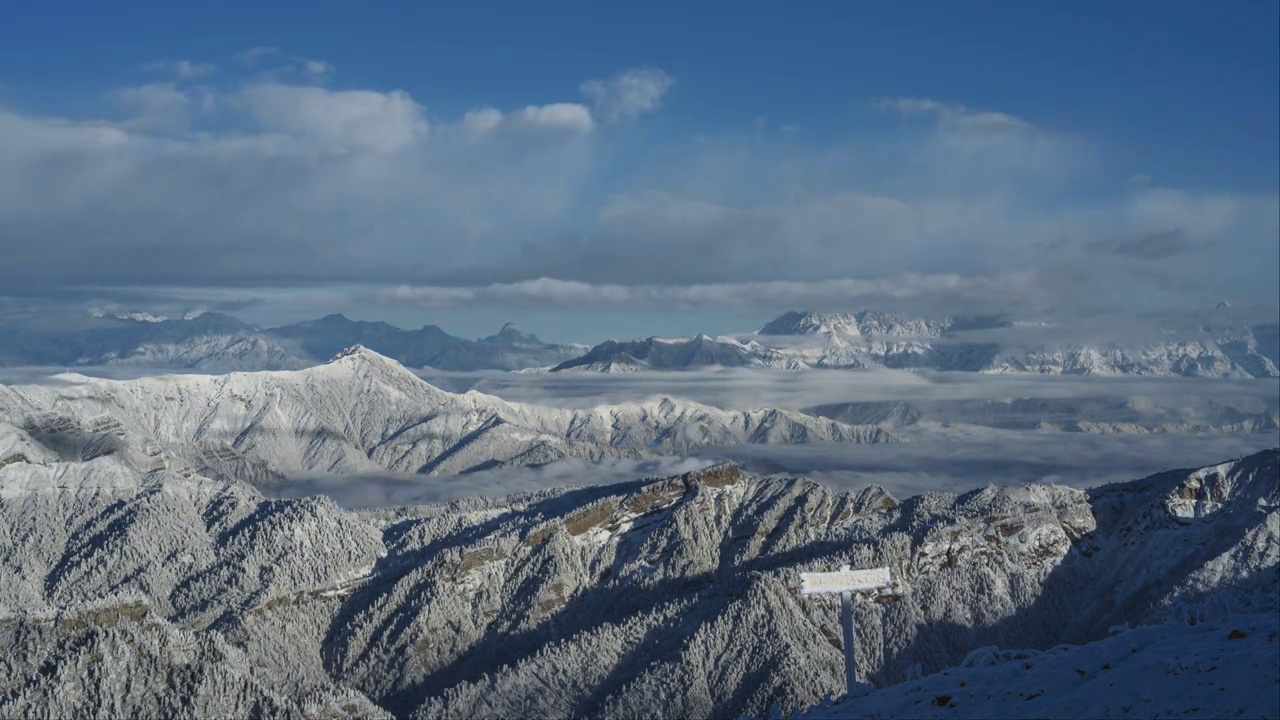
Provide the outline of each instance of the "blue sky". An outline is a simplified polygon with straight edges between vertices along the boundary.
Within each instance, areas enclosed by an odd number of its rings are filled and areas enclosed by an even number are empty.
[[[1241,304],[1276,305],[1280,80],[1277,1],[1227,3],[764,3],[369,3],[45,3],[7,10],[0,32],[0,189],[10,190],[0,212],[17,257],[4,279],[19,295],[140,304],[219,303],[265,323],[332,309],[478,336],[504,316],[557,339],[738,330],[792,307],[1012,310],[1043,313],[1080,305],[1198,307],[1221,295]]]

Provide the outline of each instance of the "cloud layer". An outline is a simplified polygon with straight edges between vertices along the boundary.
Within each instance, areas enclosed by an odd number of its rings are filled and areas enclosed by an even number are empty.
[[[432,307],[477,303],[859,306],[911,304],[953,310],[1043,308],[1079,304],[1276,303],[1280,204],[1275,193],[1177,189],[1109,169],[1092,141],[1009,114],[918,97],[869,100],[862,130],[820,137],[759,127],[679,137],[616,127],[668,108],[675,79],[662,69],[646,66],[588,80],[540,104],[479,106],[453,117],[435,115],[427,101],[402,90],[342,87],[329,63],[264,47],[247,50],[224,68],[199,60],[164,60],[147,68],[170,79],[106,90],[98,118],[43,117],[0,107],[0,218],[10,250],[0,278],[13,293],[57,292],[80,286],[285,286],[342,283],[384,284],[379,301]]]
[[[596,465],[568,459],[543,466],[483,471],[455,477],[403,475],[312,475],[292,477],[265,491],[271,496],[290,498],[324,494],[347,508],[376,507],[441,502],[472,496],[495,496],[533,492],[549,488],[609,484],[689,472],[723,460],[733,460],[760,474],[802,475],[838,491],[855,491],[878,484],[900,499],[928,492],[961,493],[987,486],[1046,482],[1082,488],[1136,479],[1179,467],[1194,468],[1274,447],[1274,440],[1255,435],[1186,436],[1182,435],[1116,436],[1046,434],[970,429],[964,437],[917,438],[914,442],[882,445],[816,445],[794,446],[748,445],[703,451],[698,457],[608,461]]]

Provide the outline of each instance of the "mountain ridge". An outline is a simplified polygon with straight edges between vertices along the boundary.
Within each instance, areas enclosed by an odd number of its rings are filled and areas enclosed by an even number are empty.
[[[898,500],[871,486],[857,493],[838,493],[800,478],[759,478],[728,464],[675,476],[418,507],[346,512],[322,498],[270,501],[249,485],[160,470],[139,476],[112,457],[0,466],[0,560],[15,573],[0,589],[0,713],[72,712],[86,696],[125,715],[166,709],[170,716],[245,714],[254,706],[325,709],[338,716],[455,717],[731,717],[803,710],[844,687],[838,602],[796,597],[797,573],[846,565],[891,567],[899,601],[856,603],[857,653],[865,681],[890,690],[912,677],[946,682],[942,672],[993,646],[1048,650],[1060,644],[1105,641],[1115,627],[1213,624],[1280,610],[1280,449],[1086,491],[1047,485],[988,487],[963,494],[933,493]],[[112,468],[121,475],[114,485],[67,482]]]
[[[250,473],[267,481],[272,474],[306,471],[349,472],[391,471],[431,474],[448,474],[507,465],[541,464],[562,458],[602,459],[684,454],[696,448],[745,443],[892,442],[897,439],[886,430],[781,410],[726,410],[668,397],[575,410],[514,403],[476,392],[452,394],[427,383],[399,363],[359,344],[337,353],[328,363],[300,370],[267,371],[216,376],[178,375],[116,380],[62,374],[56,384],[0,386],[0,420],[74,444],[102,441],[102,427],[114,428],[105,433],[133,448],[158,445],[166,454],[216,476]]]
[[[0,365],[46,365],[70,367],[94,365],[138,366],[215,372],[299,369],[320,363],[345,347],[361,343],[411,366],[466,370],[489,369],[506,370],[550,366],[581,353],[585,346],[548,344],[508,323],[496,334],[475,341],[456,337],[431,324],[410,331],[384,322],[354,321],[337,312],[312,320],[270,328],[255,327],[223,313],[206,312],[175,319],[162,318],[142,313],[96,314],[86,326],[61,331],[29,325],[4,328],[6,343],[0,350]]]
[[[1217,333],[1208,338],[1125,345],[1116,343],[1084,344],[1065,343],[1006,346],[996,342],[965,340],[965,332],[1010,327],[1010,322],[1001,316],[928,320],[872,311],[856,313],[804,313],[792,311],[774,319],[752,335],[740,338],[657,339],[638,341],[606,341],[578,357],[559,363],[552,371],[686,370],[707,367],[748,367],[782,369],[922,369],[997,374],[1080,375],[1152,375],[1194,377],[1280,378],[1280,336],[1270,324],[1246,328],[1206,328]]]
[[[880,368],[924,369],[995,374],[1170,375],[1193,377],[1280,377],[1280,324],[1266,323],[1245,327],[1219,323],[1200,326],[1194,336],[1141,343],[1096,343],[1044,342],[1011,344],[979,339],[982,332],[1016,325],[1003,316],[948,317],[938,320],[870,310],[853,313],[785,313],[750,335],[610,341],[593,346],[548,344],[507,322],[499,332],[474,341],[455,337],[431,323],[411,331],[383,322],[354,321],[339,313],[276,328],[258,328],[221,313],[190,314],[182,319],[163,319],[141,313],[96,316],[87,326],[60,331],[28,325],[5,328],[6,342],[0,349],[0,365],[68,367],[102,365],[164,368],[212,372],[297,369],[320,363],[345,347],[361,343],[406,365],[451,370],[533,370],[614,372],[640,370],[678,370],[702,367],[738,367],[795,370]]]

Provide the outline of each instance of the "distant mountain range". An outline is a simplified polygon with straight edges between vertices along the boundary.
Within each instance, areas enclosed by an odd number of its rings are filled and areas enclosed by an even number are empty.
[[[992,316],[934,320],[874,312],[828,314],[789,312],[768,323],[748,337],[652,338],[629,342],[608,341],[554,367],[553,371],[627,372],[641,370],[686,370],[712,366],[790,369],[817,368],[865,368],[926,369],[996,374],[1017,373],[1076,375],[1171,375],[1191,377],[1280,377],[1280,333],[1276,324],[1210,329],[1197,333],[1195,339],[1172,339],[1154,343],[1042,344],[1032,347],[1005,346],[998,342],[968,340],[965,335],[971,331],[998,330],[1014,326],[1007,318]]]
[[[355,321],[336,313],[311,321],[267,329],[255,327],[228,315],[210,312],[177,319],[164,319],[142,313],[100,315],[71,330],[25,326],[0,329],[0,366],[45,365],[63,366],[118,365],[148,366],[216,372],[294,369],[320,364],[344,348],[360,344],[411,367],[427,366],[448,370],[515,369],[550,366],[582,353],[587,346],[548,344],[507,324],[498,333],[475,341],[456,337],[431,324],[410,331],[382,322]]]
[[[347,347],[359,344],[412,368],[428,367],[455,371],[549,369],[553,371],[626,372],[641,370],[685,370],[710,367],[772,368],[785,370],[882,368],[940,370],[996,374],[1015,373],[1078,375],[1168,375],[1192,377],[1280,377],[1280,326],[1275,323],[1198,329],[1192,334],[1167,333],[1168,341],[1086,344],[1069,342],[1005,343],[992,339],[1016,326],[1002,315],[933,319],[870,311],[856,313],[785,313],[750,335],[609,341],[593,347],[547,343],[508,324],[493,335],[474,340],[453,336],[433,324],[409,331],[387,323],[351,320],[340,314],[274,328],[260,328],[221,313],[192,314],[180,319],[165,319],[141,313],[93,316],[71,330],[36,326],[0,327],[0,366],[64,366],[121,365],[218,372],[295,369],[317,365]]]

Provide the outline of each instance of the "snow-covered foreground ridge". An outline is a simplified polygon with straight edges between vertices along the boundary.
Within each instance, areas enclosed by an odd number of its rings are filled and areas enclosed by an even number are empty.
[[[110,454],[83,461],[29,455],[10,438],[0,485],[0,716],[140,715],[144,716],[451,717],[729,717],[809,708],[844,686],[837,601],[797,598],[798,572],[847,565],[891,567],[901,600],[857,605],[858,658],[868,683],[884,687],[916,676],[932,694],[940,672],[985,647],[1042,649],[1099,641],[1076,654],[1081,663],[1123,641],[1146,653],[1115,669],[1155,677],[1146,668],[1195,633],[1241,628],[1249,654],[1269,632],[1256,618],[1280,611],[1280,449],[1193,471],[1175,471],[1087,491],[1051,486],[991,487],[958,496],[936,492],[899,501],[878,488],[839,494],[802,479],[764,479],[728,465],[668,478],[372,512],[346,512],[324,498],[269,501],[247,484],[164,470],[141,474]],[[1096,702],[1046,674],[1041,684],[1061,701],[990,706],[1006,716],[1091,715]],[[1217,716],[1254,701],[1222,692],[1185,711]],[[1199,665],[1169,673],[1150,691],[1188,698],[1186,673],[1209,673]],[[1164,625],[1168,628],[1107,639],[1115,625]],[[963,688],[951,693],[959,716],[975,713]],[[904,687],[885,690],[879,707],[893,708]],[[963,670],[1002,678],[1008,667]],[[1109,672],[1089,663],[1081,682]],[[1196,645],[1192,656],[1211,661],[1211,651]]]
[[[1280,714],[1280,618],[1273,612],[1195,624],[1173,623],[1136,628],[1085,645],[1063,645],[1045,651],[984,648],[970,653],[960,666],[917,680],[878,689],[871,689],[804,713],[803,720],[848,720],[867,718],[1081,718],[1273,718]]]
[[[510,465],[539,464],[570,457],[590,459],[680,454],[702,447],[746,443],[887,442],[895,439],[883,430],[781,410],[729,411],[669,397],[577,411],[511,403],[479,393],[452,394],[433,387],[390,359],[356,345],[322,366],[295,371],[270,371],[213,376],[181,375],[117,381],[62,374],[56,383],[31,386],[0,386],[0,423],[8,423],[11,435],[48,448],[53,455],[74,451],[80,457],[110,453],[143,471],[183,465],[215,477],[257,480],[295,471],[452,473]]]

